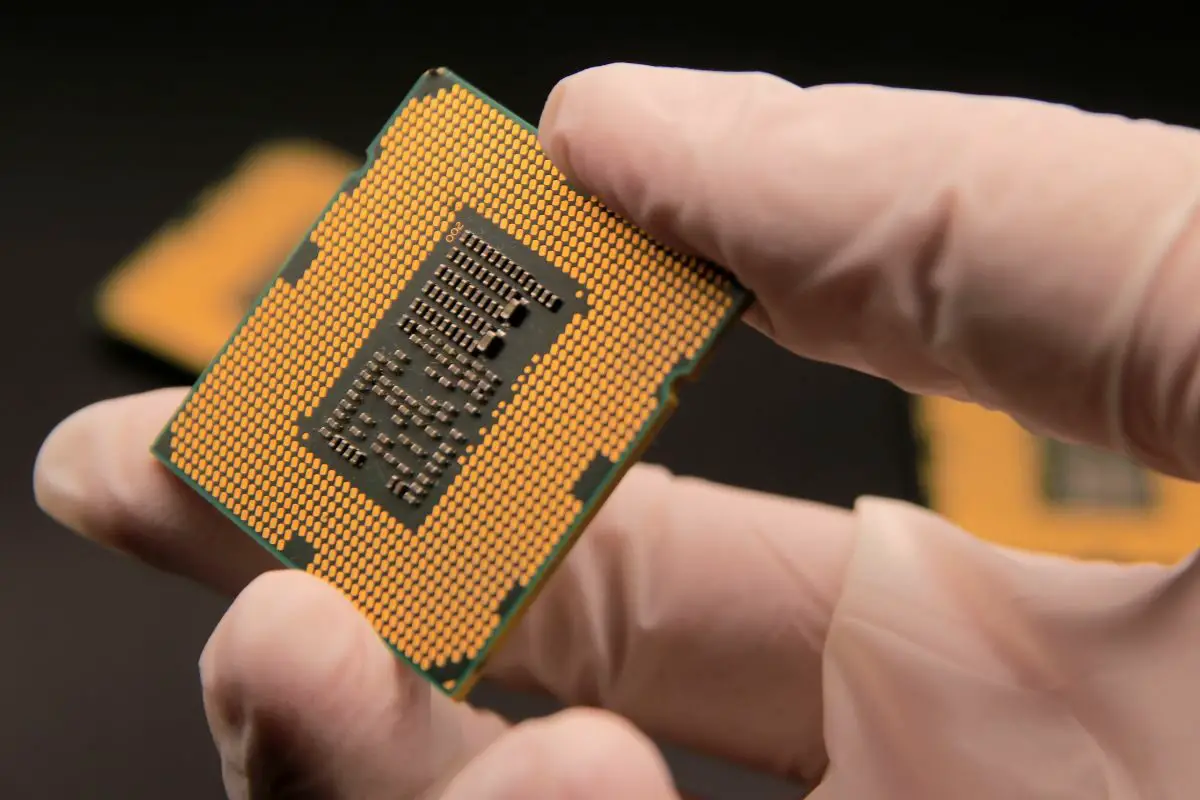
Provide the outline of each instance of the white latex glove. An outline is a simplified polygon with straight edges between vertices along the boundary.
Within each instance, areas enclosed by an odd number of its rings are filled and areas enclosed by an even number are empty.
[[[574,711],[515,727],[439,696],[397,662],[336,591],[298,572],[257,577],[275,562],[149,458],[146,446],[182,397],[171,390],[101,403],[64,421],[46,443],[37,468],[37,497],[49,513],[85,535],[239,596],[200,660],[207,706],[232,797],[653,799],[676,797],[660,758],[637,729],[756,767],[820,781],[818,800],[1192,799],[1200,790],[1200,567],[1115,566],[1014,553],[980,542],[925,511],[892,501],[863,500],[853,513],[635,468],[615,493],[489,669],[493,679],[608,711]],[[795,352],[878,374],[914,391],[947,394],[1004,409],[1043,432],[1119,449],[1177,476],[1200,476],[1200,134],[1027,102],[851,86],[802,89],[763,75],[724,75],[617,65],[567,78],[552,94],[541,121],[542,139],[560,168],[656,235],[729,266],[759,296],[755,324]]]

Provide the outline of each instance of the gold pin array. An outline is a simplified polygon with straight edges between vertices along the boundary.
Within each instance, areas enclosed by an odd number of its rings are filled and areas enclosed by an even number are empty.
[[[357,185],[339,196],[311,234],[318,253],[309,268],[293,282],[278,278],[170,427],[173,464],[280,551],[294,535],[306,538],[316,553],[307,570],[341,588],[387,641],[423,671],[476,659],[501,622],[497,607],[514,588],[528,586],[584,507],[572,488],[596,457],[619,463],[659,405],[661,389],[673,368],[696,355],[724,320],[735,300],[735,289],[725,275],[660,247],[595,201],[573,191],[543,153],[534,134],[467,89],[459,85],[408,101],[381,139],[379,154]],[[463,208],[472,209],[584,286],[590,309],[574,316],[558,340],[519,376],[512,399],[483,420],[482,440],[464,458],[461,471],[417,530],[409,530],[314,454],[298,435],[298,421],[312,414]]]

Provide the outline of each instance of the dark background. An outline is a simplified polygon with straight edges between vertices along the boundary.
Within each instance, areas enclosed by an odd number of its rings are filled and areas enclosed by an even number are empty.
[[[503,4],[478,13],[450,4],[392,4],[354,11],[295,4],[291,13],[165,10],[159,19],[110,11],[93,19],[0,12],[0,268],[3,279],[4,436],[0,472],[0,798],[211,798],[222,796],[217,766],[202,720],[195,661],[225,602],[177,580],[150,573],[77,540],[41,516],[32,502],[30,471],[39,441],[61,417],[92,400],[190,380],[103,339],[87,319],[91,290],[109,269],[257,141],[280,135],[313,136],[361,153],[423,68],[445,64],[533,122],[555,80],[583,67],[615,60],[775,72],[801,84],[850,81],[1028,96],[1184,124],[1200,121],[1194,46],[1181,19],[1151,18],[1150,10],[1112,20],[967,12],[883,19],[861,7],[847,8],[844,16],[722,7],[683,14],[597,5],[594,13],[513,16]],[[691,388],[651,456],[683,472],[844,505],[865,492],[919,500],[906,397],[889,386],[833,368],[799,362],[742,328],[721,348],[705,379]],[[672,753],[682,784],[714,797],[781,796],[766,785]],[[722,411],[750,390],[767,397],[752,416],[731,422]],[[487,703],[518,713],[538,712],[545,705],[484,690]]]

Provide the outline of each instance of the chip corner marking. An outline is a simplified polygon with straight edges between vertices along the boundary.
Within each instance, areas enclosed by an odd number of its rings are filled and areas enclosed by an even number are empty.
[[[293,251],[285,262],[277,277],[283,281],[294,287],[299,280],[319,257],[319,249],[312,237],[316,226],[329,210],[325,210],[314,225],[296,245]],[[253,298],[249,305],[250,309],[261,300],[261,295]]]
[[[690,349],[681,353],[678,362],[667,374],[660,389],[660,400],[665,406],[674,407],[678,402],[678,391],[681,384],[694,382],[702,375],[712,360],[721,341],[729,332],[733,324],[748,308],[753,298],[743,290],[733,277],[716,265],[709,262],[697,262],[697,267],[713,277],[711,285],[719,297],[717,319],[694,342]]]
[[[582,502],[586,504],[601,488],[606,482],[611,472],[617,464],[602,455],[597,455],[590,462],[577,479],[572,490],[573,494]]]
[[[278,550],[279,554],[294,568],[300,570],[307,570],[313,562],[317,554],[316,548],[310,540],[294,532]]]
[[[463,81],[451,69],[445,66],[435,66],[425,70],[417,80],[410,95],[420,97],[442,88],[448,88]]]

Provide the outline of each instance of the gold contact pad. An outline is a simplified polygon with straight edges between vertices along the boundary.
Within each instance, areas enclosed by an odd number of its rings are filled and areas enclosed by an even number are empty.
[[[294,285],[279,277],[170,426],[173,464],[279,551],[292,536],[307,535],[316,553],[306,570],[341,588],[391,646],[422,670],[476,658],[502,622],[496,607],[515,584],[529,585],[584,508],[572,488],[596,455],[615,462],[625,456],[664,398],[660,391],[673,369],[698,355],[732,309],[735,288],[724,274],[651,243],[644,233],[569,187],[539,147],[536,135],[458,84],[407,103],[381,138],[378,157],[355,187],[339,195],[310,236],[319,253]],[[550,351],[534,359],[514,386],[514,398],[481,422],[482,443],[464,456],[462,471],[417,530],[409,530],[310,451],[298,436],[298,419],[311,415],[463,207],[470,207],[583,285],[589,312],[575,315]]]

